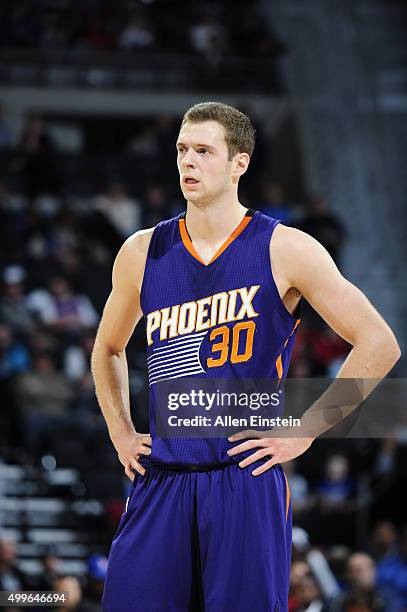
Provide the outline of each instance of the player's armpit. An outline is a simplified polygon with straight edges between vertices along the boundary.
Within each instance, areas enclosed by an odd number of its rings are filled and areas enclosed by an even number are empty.
[[[342,275],[324,247],[309,235],[299,230],[280,225],[275,229],[274,246],[275,256],[278,260],[279,273],[284,277],[288,286],[297,288],[305,298],[335,332],[354,346],[359,342],[370,342],[374,347],[379,343],[389,360],[396,362],[400,355],[400,350],[391,329],[362,292]]]
[[[124,350],[133,332],[136,325],[142,316],[140,301],[140,293],[149,243],[152,235],[153,229],[138,232],[129,238],[123,245],[117,255],[114,263],[112,275],[112,289],[104,309],[98,332],[98,340],[113,353],[118,353]]]

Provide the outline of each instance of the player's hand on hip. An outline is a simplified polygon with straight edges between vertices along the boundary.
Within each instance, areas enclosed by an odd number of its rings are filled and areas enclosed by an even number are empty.
[[[152,440],[150,434],[141,434],[134,430],[119,433],[112,437],[112,441],[116,449],[120,461],[124,467],[126,475],[133,481],[134,479],[134,470],[144,476],[146,471],[139,461],[142,455],[151,455],[151,450]]]
[[[255,462],[262,460],[267,457],[271,457],[252,472],[252,475],[257,476],[268,470],[277,464],[292,460],[305,452],[311,445],[314,439],[309,437],[295,438],[288,436],[284,437],[284,428],[276,428],[269,433],[270,437],[263,437],[267,432],[262,432],[251,430],[240,432],[229,437],[228,439],[231,443],[242,439],[246,441],[233,447],[226,452],[231,456],[253,449],[259,449],[238,463],[243,468]]]

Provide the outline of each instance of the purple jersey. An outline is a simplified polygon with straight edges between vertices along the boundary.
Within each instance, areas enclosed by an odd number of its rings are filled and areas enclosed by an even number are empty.
[[[156,417],[158,409],[157,388],[163,381],[181,378],[284,379],[287,372],[299,319],[288,312],[279,295],[271,270],[269,249],[271,236],[279,221],[249,209],[240,224],[208,264],[203,263],[194,249],[188,233],[184,214],[160,223],[154,230],[148,251],[141,293],[141,306],[146,322],[148,370],[150,390],[150,432],[153,440],[151,462],[155,464],[201,466],[212,466],[240,461],[242,457],[228,457],[227,452],[231,445],[226,438],[198,439],[163,438],[156,436]]]

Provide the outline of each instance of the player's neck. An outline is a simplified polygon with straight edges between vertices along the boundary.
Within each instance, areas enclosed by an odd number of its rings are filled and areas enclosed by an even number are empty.
[[[217,242],[218,241],[226,240],[243,219],[247,210],[238,200],[232,203],[224,203],[220,202],[204,208],[199,207],[190,202],[187,203],[187,210],[186,221],[188,232],[191,238],[192,242],[199,241]]]

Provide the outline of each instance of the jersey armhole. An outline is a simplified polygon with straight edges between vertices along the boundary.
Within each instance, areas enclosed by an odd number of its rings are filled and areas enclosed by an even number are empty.
[[[155,240],[157,231],[160,224],[154,227],[153,233],[152,233],[148,248],[146,255],[146,259],[143,274],[143,276],[140,288],[140,306],[144,318],[145,315],[143,305],[144,298],[144,294],[145,290],[144,291],[146,275],[148,264],[153,247],[153,241]]]
[[[284,318],[288,320],[294,327],[300,318],[302,309],[303,297],[301,296],[299,301],[297,305],[294,310],[293,314],[289,312],[282,299],[279,293],[278,288],[275,281],[273,273],[273,269],[271,261],[270,250],[271,241],[272,241],[275,229],[281,222],[280,220],[276,220],[273,225],[271,232],[270,239],[267,252],[268,256],[268,263],[270,272],[271,282],[272,289],[276,296],[277,302],[279,304],[280,310]]]

